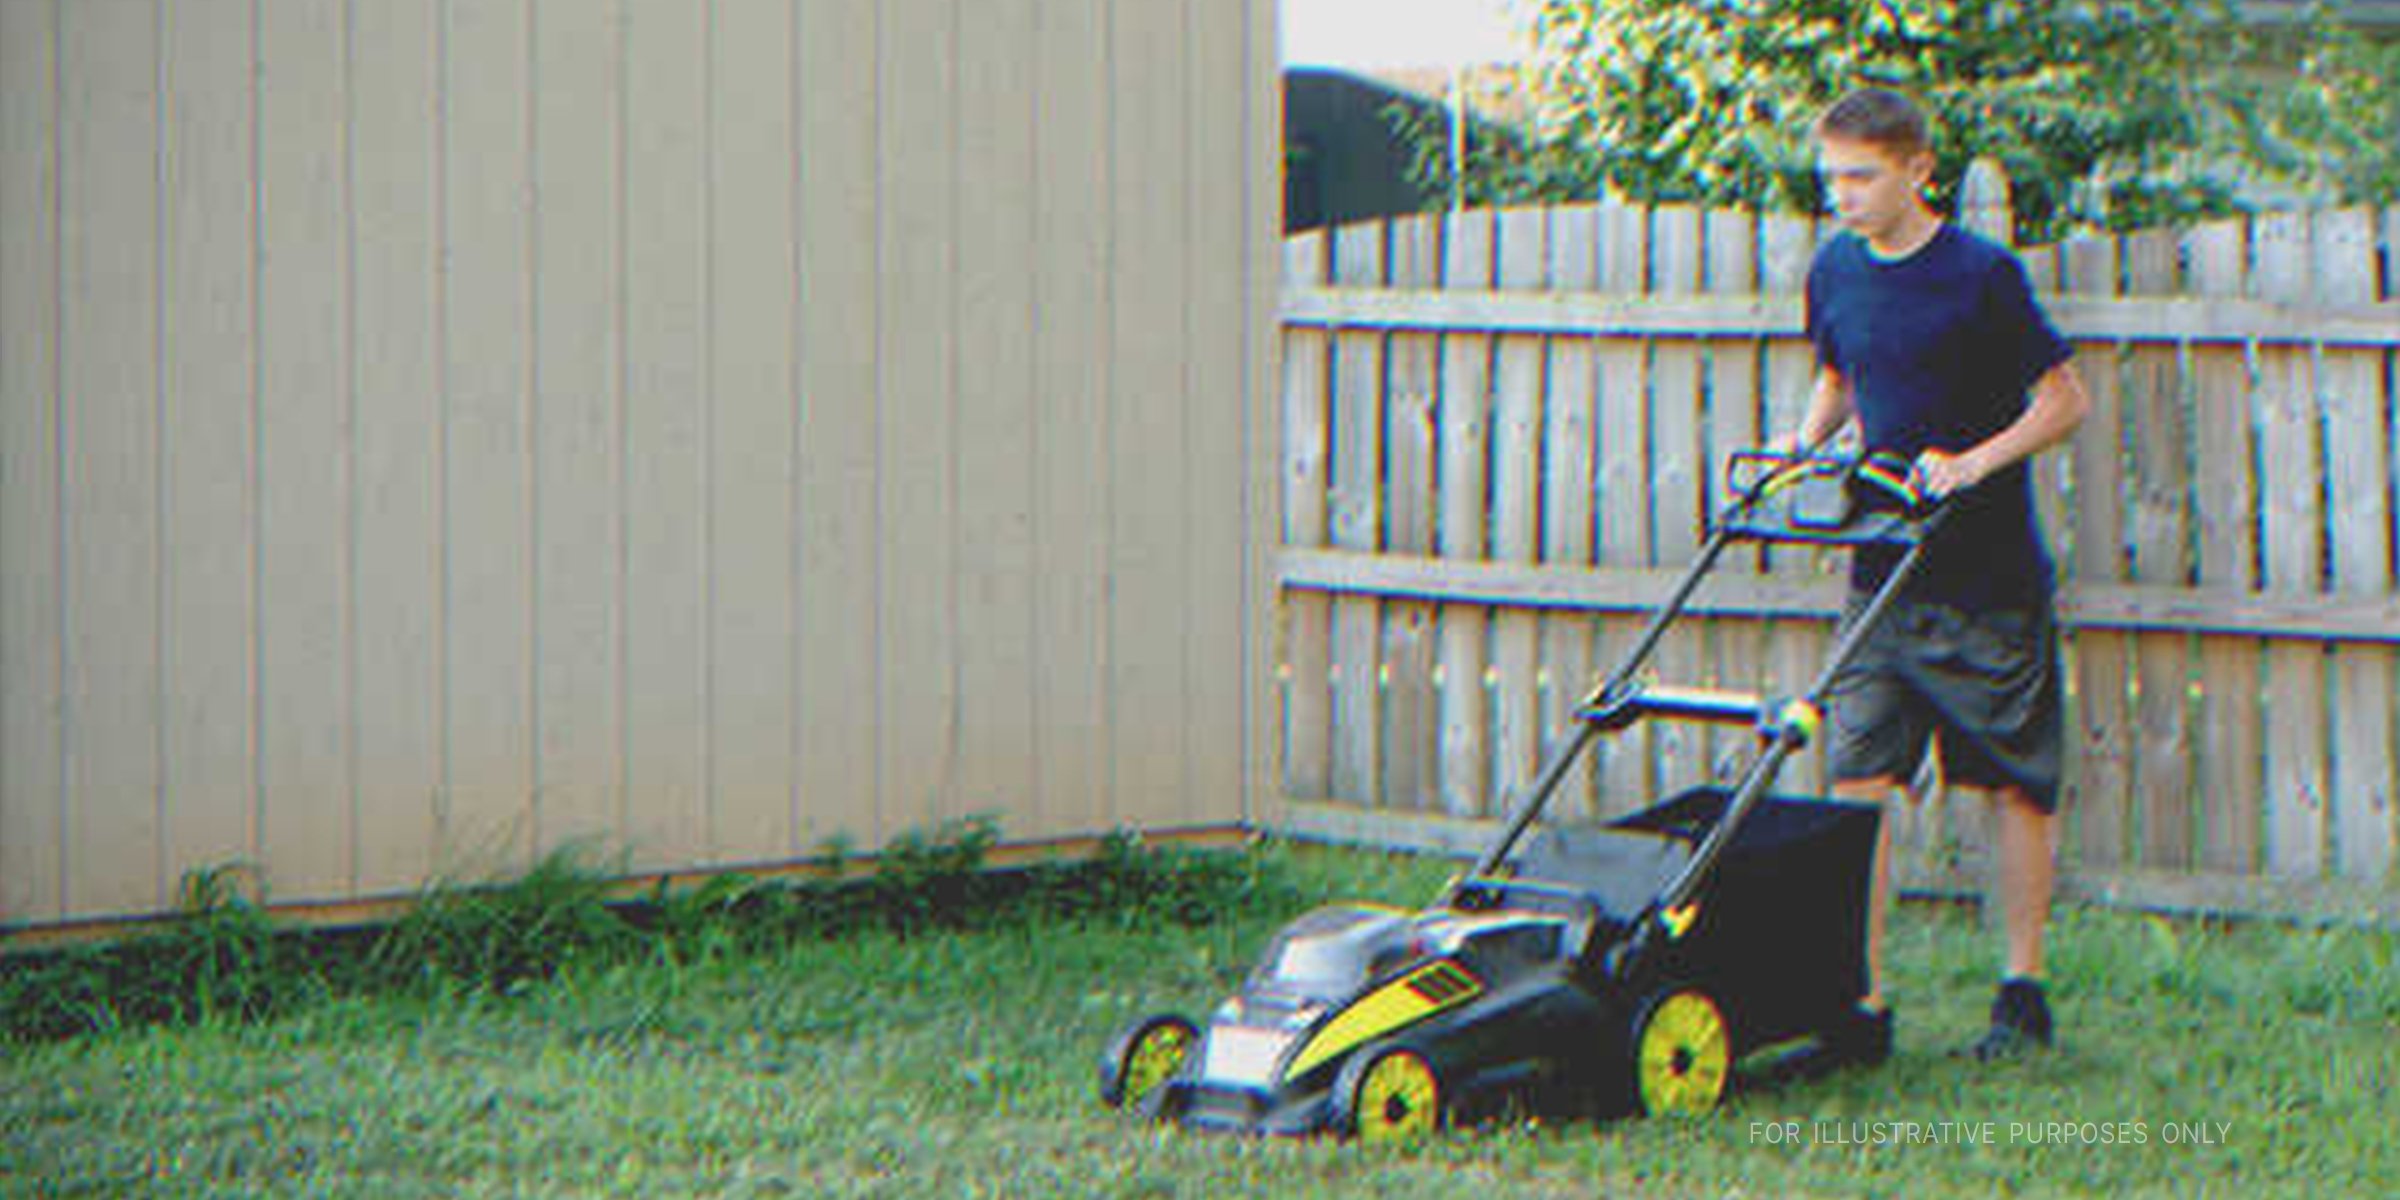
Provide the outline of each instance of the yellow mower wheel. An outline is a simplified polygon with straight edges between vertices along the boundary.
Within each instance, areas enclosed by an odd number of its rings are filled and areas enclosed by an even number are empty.
[[[1699,1116],[1713,1111],[1724,1095],[1731,1075],[1732,1053],[1730,1032],[1721,1010],[1704,992],[1688,988],[1663,994],[1644,1006],[1634,1026],[1632,1068],[1636,1097],[1643,1112],[1652,1116]]]
[[[1162,1015],[1148,1018],[1129,1027],[1112,1042],[1101,1063],[1100,1095],[1103,1102],[1113,1108],[1140,1104],[1159,1089],[1180,1070],[1199,1038],[1193,1023],[1179,1016]]]
[[[1403,1047],[1391,1047],[1376,1051],[1370,1050],[1346,1066],[1336,1084],[1336,1094],[1346,1111],[1348,1129],[1364,1144],[1398,1143],[1431,1134],[1441,1127],[1444,1099],[1441,1083],[1431,1065],[1420,1052]]]

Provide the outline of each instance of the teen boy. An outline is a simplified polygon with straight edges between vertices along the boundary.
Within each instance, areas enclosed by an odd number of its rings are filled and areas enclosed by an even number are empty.
[[[2050,561],[2035,518],[2026,459],[2068,438],[2090,403],[2064,342],[2035,303],[2023,268],[2009,251],[1943,220],[1925,201],[1933,163],[1926,121],[1911,101],[1891,91],[1862,89],[1838,101],[1815,125],[1819,167],[1842,230],[1817,253],[1806,282],[1807,329],[1820,363],[1797,441],[1815,446],[1855,419],[1869,450],[1897,452],[1915,462],[1915,482],[1930,495],[1954,496],[1951,517],[1895,605],[1830,691],[1830,748],[1836,795],[1882,801],[1898,792],[1915,803],[1909,784],[1929,742],[1939,744],[1947,783],[1985,792],[1996,807],[2006,964],[1988,1031],[1968,1052],[1984,1060],[2051,1043],[2054,1028],[2043,989],[2043,936],[2052,891],[2062,723]],[[1868,983],[1855,1015],[1791,1064],[1801,1071],[1888,1058],[1893,1033],[1880,962],[1891,889],[1888,821],[1874,857],[1867,930]],[[1897,554],[1861,549],[1852,565],[1852,613],[1895,564]]]

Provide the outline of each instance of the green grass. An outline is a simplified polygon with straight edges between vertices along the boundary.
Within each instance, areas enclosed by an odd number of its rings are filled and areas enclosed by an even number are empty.
[[[2064,1048],[2040,1060],[1983,1070],[1944,1055],[1974,1035],[1990,990],[1991,939],[1971,911],[1910,905],[1897,914],[1890,953],[1902,1020],[1898,1058],[1884,1069],[1737,1097],[1703,1121],[1512,1123],[1465,1130],[1392,1153],[1327,1142],[1257,1143],[1152,1130],[1100,1109],[1092,1098],[1096,1051],[1122,1019],[1158,1007],[1202,1013],[1231,988],[1274,926],[1320,898],[1425,899],[1449,864],[1355,853],[1271,848],[1250,854],[1237,886],[1176,890],[1173,870],[1112,874],[1118,894],[971,921],[858,922],[796,936],[758,937],[774,908],[736,886],[655,915],[647,938],[606,936],[553,971],[512,970],[505,988],[476,980],[479,959],[404,987],[326,987],[261,1016],[237,1005],[0,1048],[0,1196],[445,1196],[1412,1197],[1905,1195],[1913,1199],[1998,1195],[2372,1195],[2400,1174],[2385,1091],[2400,1077],[2400,1001],[2392,933],[2268,925],[2221,926],[2062,908],[2052,958]],[[1830,1122],[1935,1123],[1996,1124],[1997,1145],[1829,1144]],[[2142,1144],[2034,1144],[2013,1126],[2051,1122],[2141,1128]],[[2216,1145],[2167,1144],[2169,1122],[2206,1122]],[[1800,1144],[1769,1144],[1766,1124],[1800,1122]]]

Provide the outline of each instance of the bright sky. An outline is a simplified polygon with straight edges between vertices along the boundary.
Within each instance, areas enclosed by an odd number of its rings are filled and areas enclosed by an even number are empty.
[[[1356,68],[1471,65],[1520,58],[1521,41],[1512,12],[1522,0],[1278,0],[1283,64]]]

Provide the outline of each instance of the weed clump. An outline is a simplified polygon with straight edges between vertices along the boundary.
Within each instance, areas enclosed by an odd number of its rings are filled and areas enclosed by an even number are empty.
[[[278,930],[245,883],[250,873],[236,866],[191,872],[182,880],[176,910],[159,922],[117,941],[0,959],[0,1033],[12,1040],[47,1040],[145,1025],[194,1023],[219,1019],[251,1020],[275,1014],[316,990],[304,968],[305,952],[292,936]]]
[[[623,953],[634,942],[634,932],[609,904],[610,880],[590,863],[581,847],[565,847],[543,858],[523,877],[491,887],[430,887],[406,913],[373,941],[362,963],[360,983],[369,988],[407,990],[455,984],[508,995],[549,977],[565,965]]]

